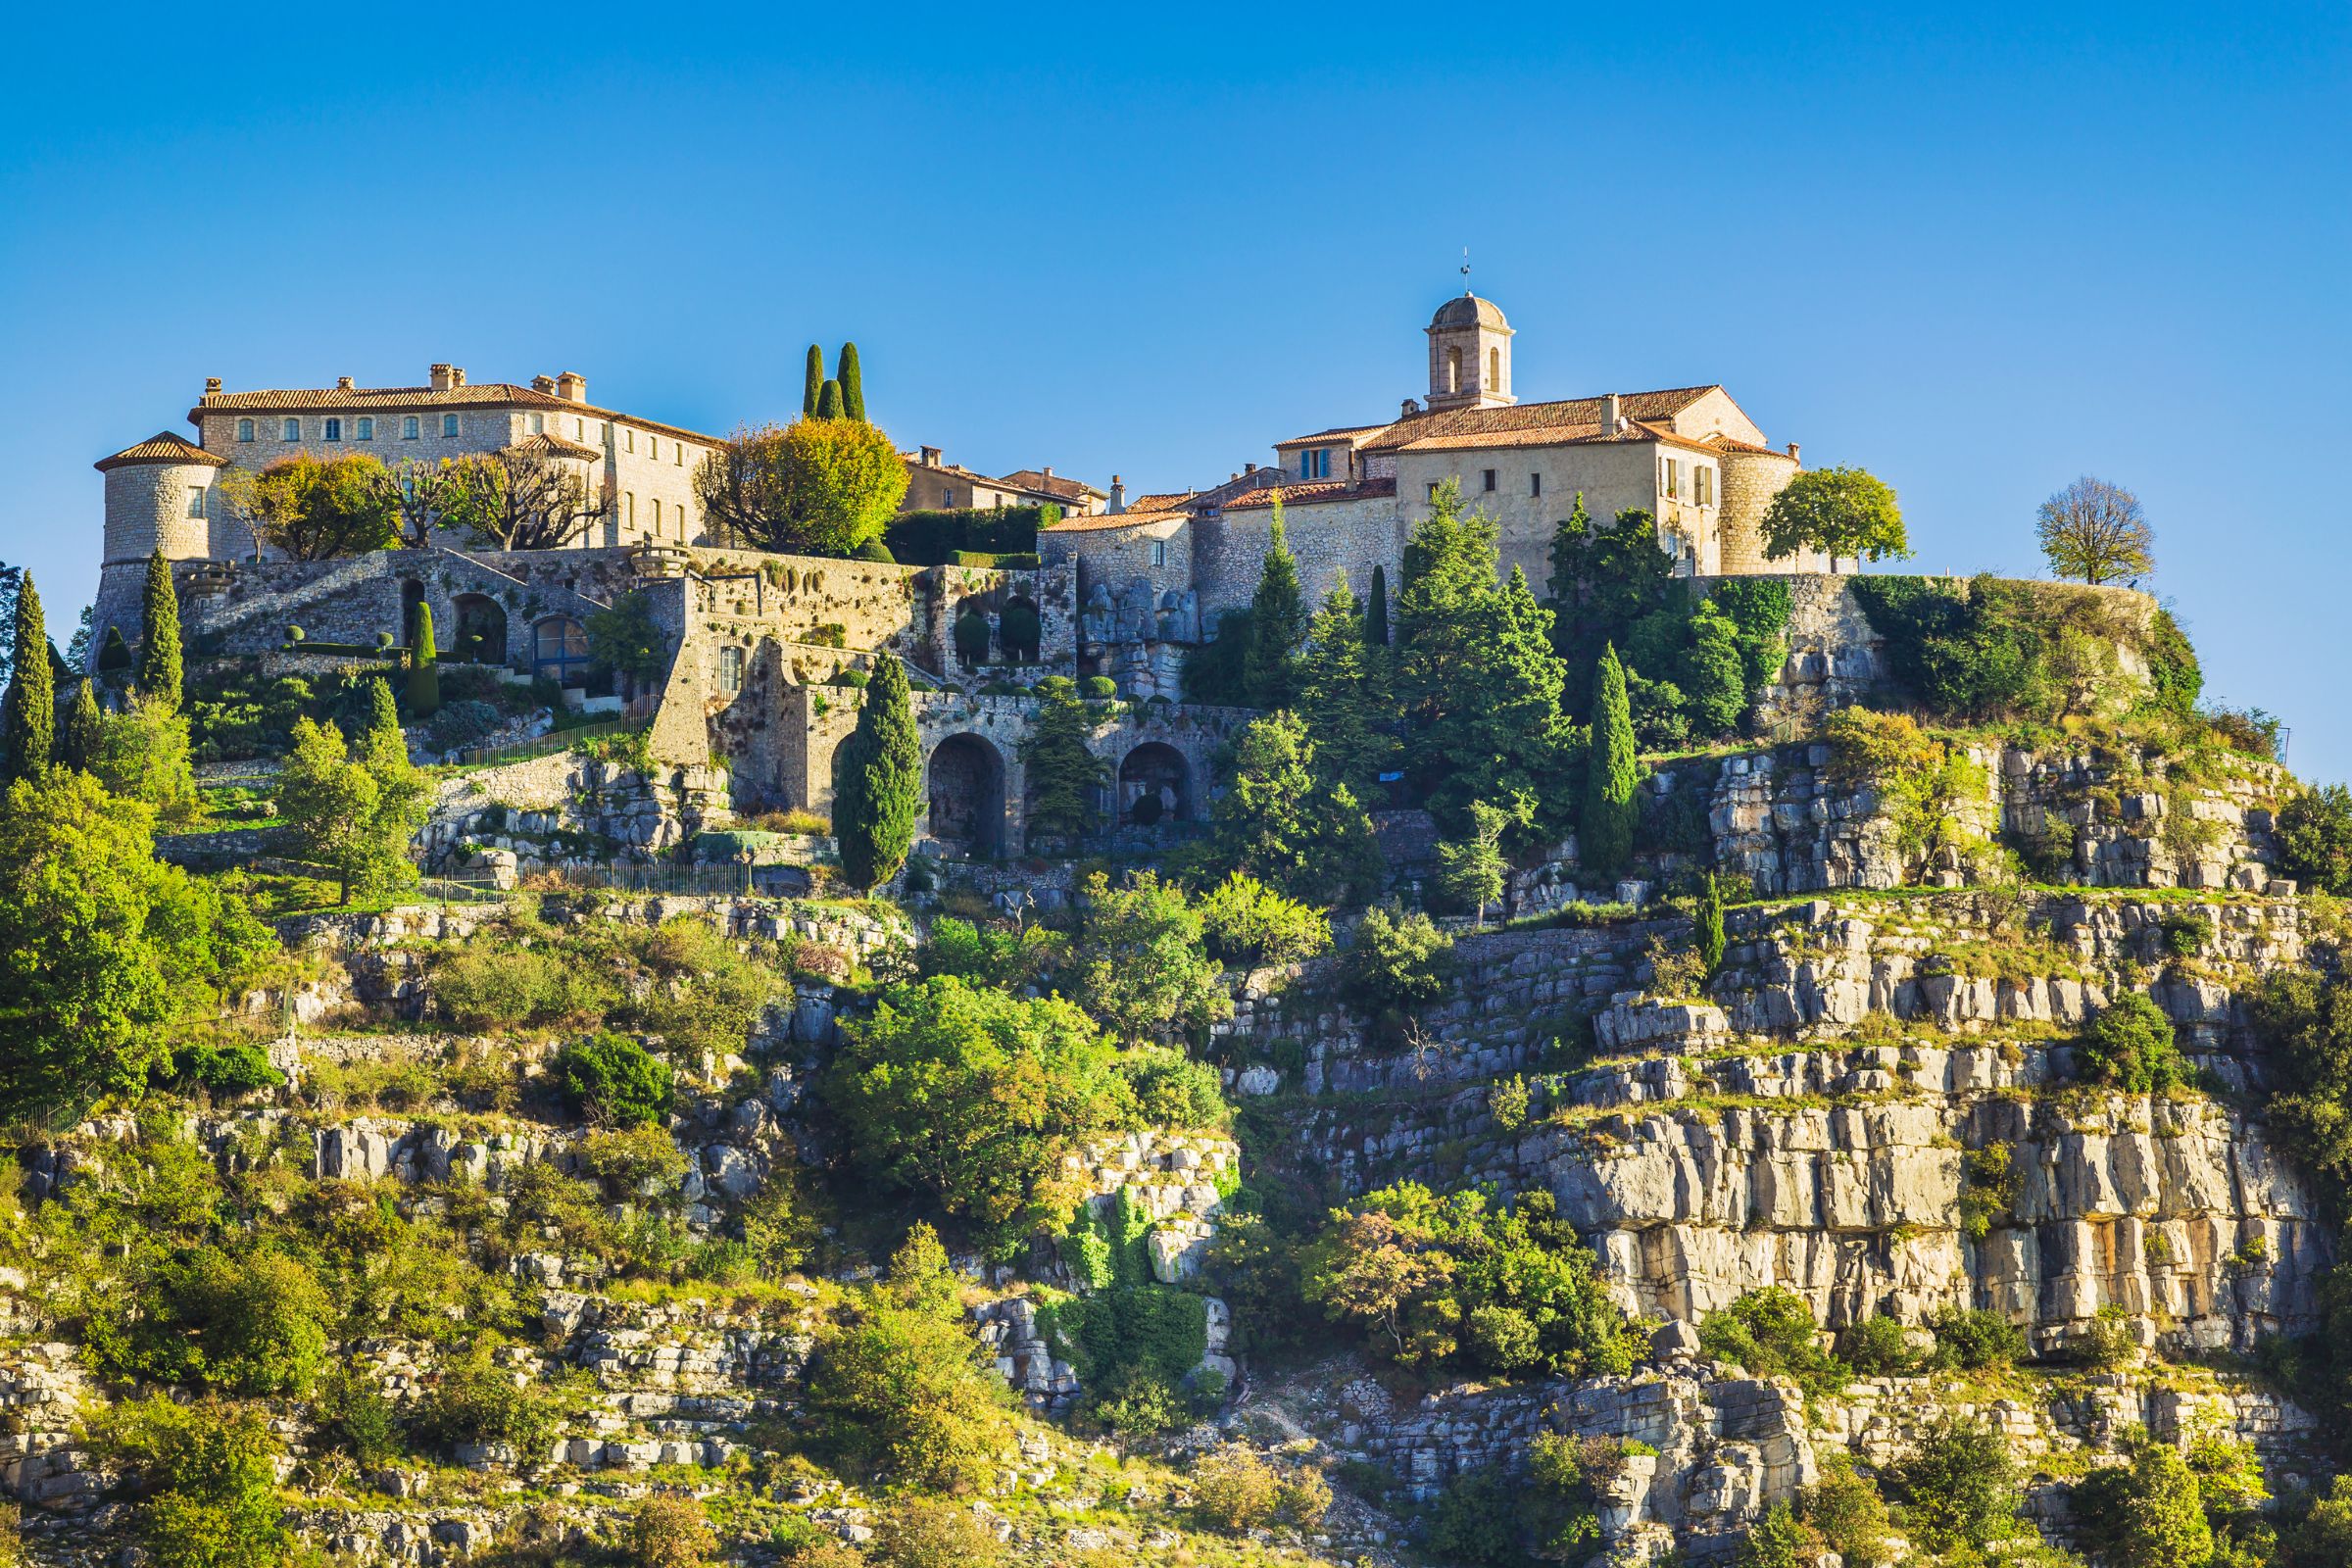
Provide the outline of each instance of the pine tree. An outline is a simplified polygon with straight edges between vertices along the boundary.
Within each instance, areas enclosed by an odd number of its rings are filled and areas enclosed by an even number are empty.
[[[436,712],[441,702],[434,626],[429,604],[419,603],[416,608],[416,643],[413,652],[413,665],[408,685],[408,696],[412,714],[420,719]]]
[[[1378,799],[1380,773],[1392,765],[1399,744],[1388,728],[1394,711],[1389,690],[1387,649],[1367,642],[1367,621],[1343,574],[1314,619],[1297,665],[1298,706],[1313,724],[1318,776],[1346,784],[1358,800]]]
[[[1251,639],[1245,665],[1245,683],[1251,706],[1268,711],[1295,706],[1298,696],[1298,651],[1307,632],[1307,618],[1295,559],[1288,549],[1280,494],[1273,501],[1269,545],[1252,601]]]
[[[828,378],[820,388],[815,412],[816,417],[826,419],[838,419],[845,416],[842,391],[839,381]]]
[[[182,644],[179,614],[170,565],[159,549],[149,558],[145,588],[143,634],[136,675],[137,689],[149,699],[174,711],[182,702]]]
[[[96,698],[94,680],[86,675],[77,682],[75,699],[68,708],[58,733],[56,749],[58,760],[64,765],[87,772],[91,771],[99,751],[104,719]]]
[[[51,762],[55,745],[56,702],[55,675],[41,604],[30,571],[21,575],[13,642],[12,678],[4,700],[0,700],[0,764],[8,780],[37,777]]]
[[[855,341],[843,344],[837,365],[837,375],[841,391],[844,416],[863,422],[867,418],[862,389],[860,361]]]
[[[821,389],[825,380],[823,359],[820,347],[812,342],[807,349],[803,415],[813,417],[817,413]]]
[[[379,676],[370,683],[370,722],[360,743],[358,764],[376,785],[376,803],[372,829],[382,850],[374,879],[379,887],[412,880],[414,868],[406,854],[407,844],[427,813],[429,787],[423,773],[413,765],[389,682]]]
[[[1719,879],[1710,872],[1705,882],[1695,921],[1695,942],[1710,978],[1720,969],[1727,944],[1723,899]]]
[[[921,751],[903,664],[886,652],[878,654],[864,692],[856,728],[842,748],[835,786],[834,828],[842,865],[849,882],[863,891],[888,880],[904,864],[911,844],[923,795]]]
[[[1513,813],[1484,801],[1472,801],[1466,809],[1471,831],[1461,840],[1437,846],[1437,883],[1442,894],[1452,903],[1472,907],[1475,923],[1482,929],[1486,906],[1501,901],[1506,887],[1506,862],[1500,849],[1501,836],[1513,819]]]
[[[1254,876],[1287,897],[1317,904],[1361,903],[1375,892],[1385,868],[1369,817],[1348,786],[1317,778],[1315,749],[1298,714],[1286,710],[1252,721],[1235,743],[1231,786],[1213,807],[1217,862]]]
[[[1375,563],[1372,573],[1370,595],[1365,606],[1365,642],[1372,648],[1386,650],[1390,644],[1388,586],[1385,564]]]
[[[1106,779],[1107,767],[1086,745],[1092,721],[1071,678],[1050,675],[1037,683],[1039,710],[1028,736],[1019,743],[1018,754],[1028,788],[1027,817],[1032,844],[1041,836],[1069,839],[1094,831],[1101,815],[1096,797]]]
[[[1580,824],[1581,858],[1584,869],[1596,876],[1613,877],[1623,870],[1631,856],[1638,769],[1630,708],[1624,674],[1613,646],[1605,647],[1594,677],[1595,705],[1592,745],[1588,770],[1585,807]]]

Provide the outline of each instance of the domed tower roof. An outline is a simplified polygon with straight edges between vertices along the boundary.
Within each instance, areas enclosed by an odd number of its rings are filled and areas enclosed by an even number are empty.
[[[162,464],[223,466],[230,461],[191,443],[172,432],[165,431],[98,461],[93,466],[100,471],[110,471],[118,467],[143,464]]]
[[[1498,306],[1489,300],[1467,293],[1447,300],[1434,316],[1431,324],[1433,328],[1481,326],[1495,329],[1508,330],[1507,320]]]

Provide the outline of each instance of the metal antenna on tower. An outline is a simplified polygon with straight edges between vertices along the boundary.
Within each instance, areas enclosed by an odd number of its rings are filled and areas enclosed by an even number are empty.
[[[1471,270],[1469,250],[1466,246],[1463,250],[1463,263],[1459,270],[1465,280],[1465,296],[1470,296],[1472,292],[1469,281]]]

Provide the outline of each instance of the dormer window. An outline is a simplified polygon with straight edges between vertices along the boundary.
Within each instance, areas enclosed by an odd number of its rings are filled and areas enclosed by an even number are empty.
[[[1330,448],[1317,448],[1302,451],[1300,455],[1300,478],[1309,480],[1329,478],[1330,474]]]
[[[236,420],[236,439],[240,442],[252,442],[255,438],[255,422],[250,416]]]

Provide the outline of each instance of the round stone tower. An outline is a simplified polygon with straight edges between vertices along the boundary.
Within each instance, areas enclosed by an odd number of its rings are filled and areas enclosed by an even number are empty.
[[[1721,496],[1719,518],[1720,540],[1720,573],[1728,575],[1785,572],[1805,569],[1797,557],[1775,561],[1764,557],[1761,520],[1773,498],[1795,478],[1799,466],[1793,447],[1786,454],[1756,447],[1727,444],[1720,449]]]
[[[144,562],[159,549],[172,562],[213,558],[213,519],[220,510],[212,493],[219,472],[228,461],[170,432],[164,432],[97,462],[94,466],[105,475],[104,565]]]

